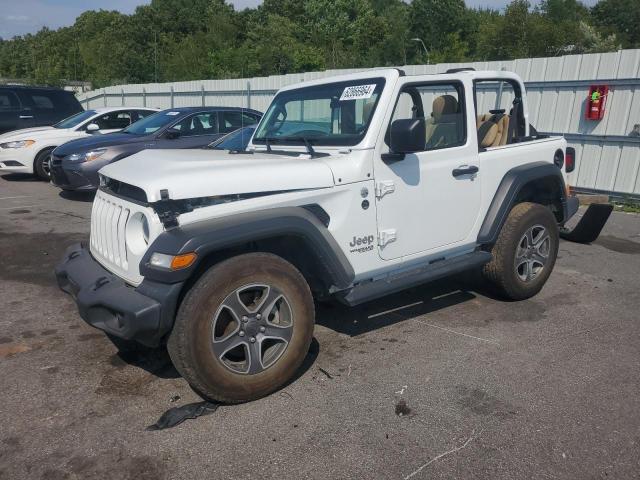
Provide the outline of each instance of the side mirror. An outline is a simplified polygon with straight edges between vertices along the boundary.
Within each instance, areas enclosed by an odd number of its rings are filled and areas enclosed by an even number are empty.
[[[175,139],[179,138],[181,134],[179,129],[171,128],[165,132],[165,138],[170,139]]]
[[[87,125],[86,129],[87,133],[96,133],[100,131],[100,127],[95,123],[91,123]]]
[[[416,118],[414,119],[400,119],[396,120],[391,124],[390,133],[390,149],[393,154],[404,154],[417,152],[425,150],[426,140],[426,122],[424,118]]]

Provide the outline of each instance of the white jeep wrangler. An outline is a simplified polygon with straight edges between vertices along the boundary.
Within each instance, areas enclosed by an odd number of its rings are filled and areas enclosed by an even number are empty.
[[[436,75],[407,76],[399,69],[385,69],[313,81],[284,88],[277,93],[245,151],[144,151],[101,170],[101,186],[93,203],[90,244],[70,246],[56,272],[60,287],[75,297],[83,320],[113,336],[154,347],[166,342],[176,368],[200,394],[220,402],[243,402],[269,394],[293,377],[308,352],[314,329],[314,298],[333,298],[351,306],[469,269],[481,268],[486,278],[508,299],[526,299],[540,291],[552,271],[558,250],[560,228],[578,209],[577,199],[566,194],[565,173],[574,167],[574,154],[562,137],[539,136],[529,124],[525,88],[518,75],[501,71],[481,72],[463,69]]]

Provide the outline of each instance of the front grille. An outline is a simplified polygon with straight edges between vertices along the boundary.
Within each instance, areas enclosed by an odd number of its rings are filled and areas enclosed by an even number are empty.
[[[128,270],[126,240],[125,238],[127,221],[131,213],[129,208],[115,203],[105,196],[100,195],[96,195],[93,204],[91,219],[91,234],[90,239],[92,251],[98,254],[105,260],[123,270]]]
[[[61,157],[53,155],[51,157],[51,166],[58,166],[62,164],[62,157]]]

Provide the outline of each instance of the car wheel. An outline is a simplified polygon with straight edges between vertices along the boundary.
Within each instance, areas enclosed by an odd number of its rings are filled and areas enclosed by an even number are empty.
[[[47,181],[51,180],[51,175],[49,162],[53,151],[53,148],[49,149],[46,149],[38,153],[34,161],[34,172],[38,178]]]
[[[520,300],[532,297],[541,290],[552,271],[556,260],[559,244],[559,234],[556,219],[549,209],[539,204],[525,202],[517,205],[511,210],[495,244],[492,249],[493,260],[483,267],[483,276],[494,285],[500,295],[512,300]]]
[[[315,319],[314,303],[310,290],[303,276],[292,264],[277,256],[266,253],[250,253],[237,256],[213,266],[202,276],[188,293],[179,308],[174,327],[168,340],[168,351],[177,370],[202,395],[212,400],[227,403],[238,403],[260,398],[276,390],[293,378],[308,352],[312,338]]]

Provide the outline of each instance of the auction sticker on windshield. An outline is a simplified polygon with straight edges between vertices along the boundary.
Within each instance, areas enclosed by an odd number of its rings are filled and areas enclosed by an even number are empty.
[[[167,116],[174,116],[179,115],[180,112],[175,111],[171,111],[166,113]]]
[[[340,101],[354,100],[361,99],[366,99],[371,97],[376,87],[376,84],[371,84],[367,85],[362,85],[346,87],[343,92],[339,100]]]

